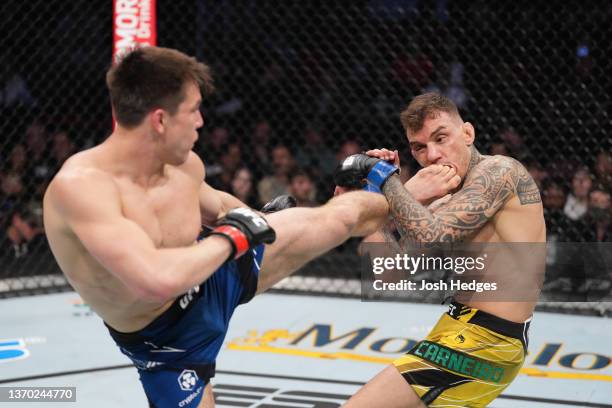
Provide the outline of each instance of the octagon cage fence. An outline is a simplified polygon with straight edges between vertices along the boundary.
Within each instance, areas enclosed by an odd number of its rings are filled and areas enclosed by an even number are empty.
[[[289,191],[298,197],[301,206],[324,204],[333,194],[332,172],[345,156],[374,147],[399,149],[405,179],[419,170],[410,153],[398,115],[413,97],[427,91],[439,91],[455,101],[463,118],[476,126],[476,146],[484,154],[501,154],[520,159],[539,185],[545,209],[548,241],[547,278],[539,309],[602,315],[610,315],[610,195],[612,183],[611,55],[612,2],[590,0],[493,2],[482,0],[353,1],[349,2],[297,1],[157,0],[153,15],[158,45],[178,49],[211,65],[217,91],[203,101],[205,124],[194,149],[207,165],[207,183],[236,195],[256,209],[276,194]],[[42,223],[42,198],[47,184],[68,156],[99,143],[112,132],[112,116],[104,78],[113,56],[113,6],[89,1],[4,0],[0,6],[1,25],[0,74],[0,296],[6,297],[71,289],[50,253]],[[352,239],[281,282],[274,290],[340,296],[360,296],[359,240]],[[604,267],[590,279],[577,279],[572,269],[558,260],[568,247],[576,257],[583,245],[599,248]]]

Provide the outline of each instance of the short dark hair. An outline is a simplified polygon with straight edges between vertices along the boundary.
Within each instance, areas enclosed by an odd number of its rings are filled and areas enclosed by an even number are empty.
[[[289,182],[292,183],[296,177],[304,177],[308,178],[311,182],[313,181],[313,177],[312,176],[306,169],[299,167],[289,173]]]
[[[413,133],[422,129],[426,119],[435,117],[441,112],[445,112],[460,117],[457,107],[452,100],[437,92],[430,92],[415,97],[405,109],[400,113],[400,119],[404,129]]]
[[[162,108],[174,114],[185,97],[185,85],[190,82],[197,84],[206,95],[214,90],[209,67],[194,58],[176,50],[158,47],[141,47],[133,50],[120,59],[118,63],[110,68],[106,75],[106,81],[114,111],[115,118],[120,125],[130,128],[139,125],[143,120],[147,113],[156,108]]]

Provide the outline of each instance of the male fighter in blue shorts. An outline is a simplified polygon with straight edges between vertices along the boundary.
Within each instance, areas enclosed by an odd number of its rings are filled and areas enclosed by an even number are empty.
[[[388,204],[383,196],[366,192],[347,193],[318,208],[293,208],[264,217],[228,194],[215,190],[205,183],[205,168],[199,157],[191,151],[203,122],[200,110],[201,90],[210,91],[212,86],[208,67],[175,50],[150,47],[132,51],[107,72],[107,79],[116,125],[114,132],[101,144],[71,157],[51,182],[44,199],[45,232],[57,261],[73,287],[105,322],[113,338],[123,352],[135,363],[151,407],[213,407],[214,402],[209,381],[214,374],[216,357],[221,347],[234,309],[308,262],[351,237],[370,234],[381,226],[388,214]],[[196,240],[202,224],[212,226],[212,233],[197,244]],[[271,205],[272,209],[284,208],[287,203],[281,199]]]

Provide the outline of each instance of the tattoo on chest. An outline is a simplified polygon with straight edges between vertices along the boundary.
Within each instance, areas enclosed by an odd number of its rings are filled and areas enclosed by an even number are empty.
[[[421,243],[428,242],[457,242],[469,239],[475,234],[516,194],[522,206],[541,202],[539,191],[531,176],[520,163],[512,159],[482,156],[475,152],[470,163],[470,172],[463,186],[448,203],[442,205],[434,214],[415,200],[413,196],[405,189],[397,177],[390,178],[384,186],[383,191],[389,202],[392,213],[402,237],[403,242]],[[480,164],[483,160],[487,162]]]

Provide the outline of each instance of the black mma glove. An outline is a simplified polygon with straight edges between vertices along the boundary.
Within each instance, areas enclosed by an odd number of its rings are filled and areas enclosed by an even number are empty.
[[[399,173],[399,169],[395,166],[386,161],[363,154],[356,154],[346,158],[336,169],[334,173],[334,180],[337,186],[352,188],[363,188],[367,191],[371,191],[381,193],[381,188],[389,177],[394,174]],[[366,179],[365,186],[363,180]]]
[[[238,208],[228,211],[225,216],[217,222],[217,225],[210,234],[221,236],[229,240],[233,249],[230,259],[237,259],[250,249],[264,243],[269,244],[274,242],[276,238],[275,231],[270,227],[265,219],[254,211],[248,208]]]
[[[262,213],[271,213],[279,211],[284,209],[296,207],[297,203],[296,199],[290,195],[281,195],[271,200],[262,207],[261,210]]]

